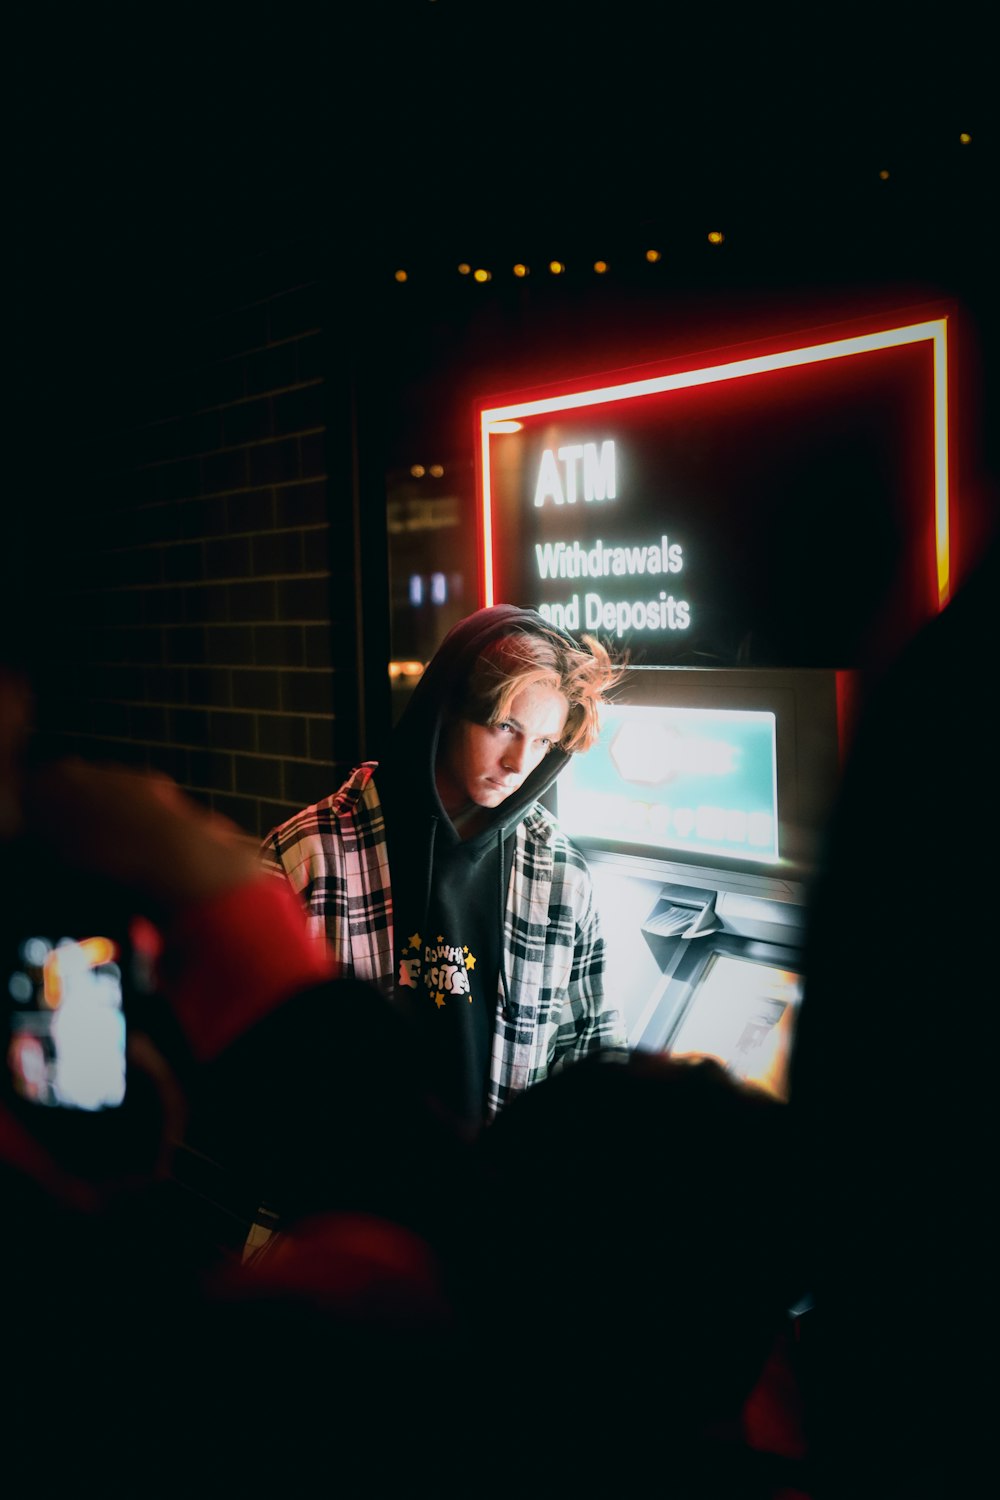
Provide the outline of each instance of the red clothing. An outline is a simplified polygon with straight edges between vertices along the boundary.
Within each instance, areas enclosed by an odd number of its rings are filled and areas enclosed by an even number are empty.
[[[309,936],[303,907],[289,886],[265,876],[184,911],[164,935],[168,956],[163,975],[164,988],[194,1056],[199,1063],[211,1062],[244,1033],[297,992],[335,977],[335,963],[324,946]]]

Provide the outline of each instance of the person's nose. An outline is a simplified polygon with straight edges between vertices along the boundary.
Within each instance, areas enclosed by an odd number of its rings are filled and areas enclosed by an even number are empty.
[[[516,737],[505,747],[501,762],[504,769],[510,774],[523,775],[527,765],[527,742],[521,737]]]

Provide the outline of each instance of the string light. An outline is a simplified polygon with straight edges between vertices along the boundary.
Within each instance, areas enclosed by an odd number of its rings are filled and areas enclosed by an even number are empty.
[[[419,464],[415,464],[410,467],[410,473],[413,478],[422,478],[425,473],[425,469],[423,465]]]
[[[960,143],[964,145],[970,144],[972,138],[970,134],[966,132],[962,132],[959,137]]]
[[[457,264],[458,274],[470,277],[479,284],[485,284],[493,280],[493,273],[485,267],[473,268],[469,262],[461,262]],[[663,261],[663,251],[651,245],[643,253],[645,261],[652,266]],[[705,232],[707,241],[711,246],[719,246],[725,243],[726,235],[720,228]],[[527,263],[518,261],[511,266],[511,273],[518,281],[530,275],[530,267]],[[567,272],[566,262],[554,258],[547,263],[548,271],[554,276],[561,276]],[[609,263],[602,258],[591,262],[593,273],[600,276],[608,275],[610,269]],[[409,279],[409,272],[401,267],[392,272],[396,283],[406,283]],[[972,143],[972,134],[962,130],[958,135],[959,143],[965,147]],[[890,170],[883,166],[877,173],[880,182],[888,182],[891,178]]]

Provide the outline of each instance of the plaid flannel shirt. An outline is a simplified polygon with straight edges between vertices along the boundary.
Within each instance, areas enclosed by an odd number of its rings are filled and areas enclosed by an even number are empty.
[[[505,912],[503,954],[510,995],[509,1005],[499,983],[487,1102],[487,1118],[495,1115],[514,1094],[535,1084],[560,1065],[600,1049],[626,1049],[620,1014],[605,1002],[603,986],[604,951],[589,872],[581,854],[561,832],[550,814],[536,802],[516,829],[514,859]],[[286,877],[305,902],[311,932],[325,938],[345,974],[368,980],[391,996],[394,982],[394,936],[385,824],[373,776],[377,762],[365,762],[336,793],[297,814],[269,834],[262,847],[263,858],[276,874]]]

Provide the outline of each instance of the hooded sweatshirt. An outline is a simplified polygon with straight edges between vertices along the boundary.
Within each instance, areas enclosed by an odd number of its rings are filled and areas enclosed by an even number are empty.
[[[437,754],[444,724],[460,703],[475,661],[489,643],[516,632],[557,633],[536,611],[503,604],[480,610],[454,626],[430,661],[396,727],[374,777],[385,814],[395,917],[397,1001],[411,1016],[427,1058],[429,1074],[437,1094],[463,1122],[475,1125],[482,1120],[499,987],[507,994],[508,977],[504,963],[504,920],[516,828],[566,764],[568,753],[555,746],[512,795],[494,809],[484,810],[485,826],[464,840],[441,803],[435,780]]]

